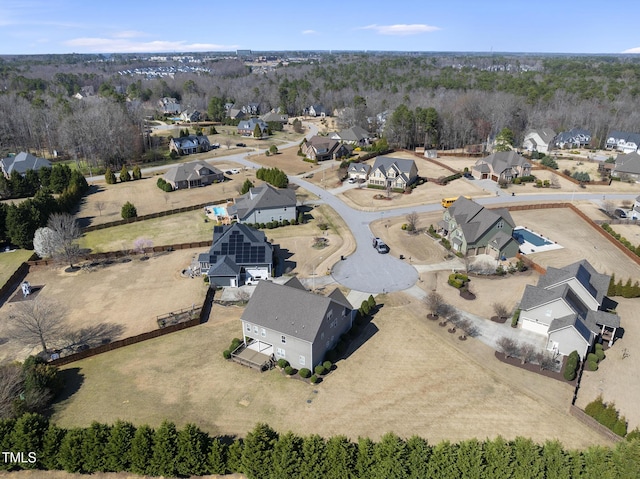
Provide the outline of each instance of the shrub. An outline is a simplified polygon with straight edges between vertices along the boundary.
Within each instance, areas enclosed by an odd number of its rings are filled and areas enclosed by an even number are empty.
[[[105,182],[108,184],[115,184],[117,180],[115,175],[111,169],[108,166],[105,172]]]
[[[596,360],[588,360],[586,364],[589,371],[597,371],[598,369],[598,364]]]
[[[285,367],[284,370],[287,375],[293,375],[294,373],[294,368],[289,365]]]
[[[513,327],[517,327],[521,310],[517,308],[513,315],[511,325]]]
[[[449,250],[451,249],[451,245],[448,239],[444,238],[442,238],[441,241],[442,244],[445,249]]]
[[[310,381],[312,384],[316,384],[319,380],[318,376],[316,376],[315,374],[311,376]]]
[[[594,418],[601,416],[605,409],[605,405],[601,396],[600,396],[588,404],[587,405],[584,410],[586,414]]]
[[[565,370],[563,375],[565,380],[569,381],[573,381],[574,380],[576,376],[576,372],[575,369],[571,369],[567,367]]]
[[[622,437],[626,436],[627,434],[627,424],[624,418],[620,418],[615,424],[612,429],[613,432],[618,435]]]
[[[278,367],[282,368],[280,369],[285,369],[288,365],[289,367],[289,362],[285,359],[284,358],[280,358],[277,362]]]
[[[501,264],[496,267],[495,274],[499,276],[503,276],[507,274],[507,272]]]
[[[596,354],[592,353],[589,353],[587,356],[586,360],[589,362],[589,361],[598,362],[598,358],[597,358]]]
[[[637,427],[634,429],[626,435],[626,439],[630,441],[633,440],[640,440],[640,428]]]
[[[229,350],[225,350],[224,349],[223,354],[224,359],[230,359],[231,357],[231,352]]]
[[[328,371],[332,371],[331,370],[333,366],[333,365],[331,361],[325,360],[323,363],[324,368]]]
[[[558,169],[558,164],[553,158],[546,156],[540,161],[541,165],[546,166],[553,169]]]
[[[132,174],[132,179],[134,180],[138,180],[142,178],[142,173],[140,167],[137,165],[133,167]]]
[[[231,351],[235,350],[242,342],[242,340],[238,338],[234,338],[231,343],[230,348]]]
[[[307,368],[301,368],[299,371],[299,375],[303,378],[309,378],[311,375],[311,371]]]
[[[127,202],[122,206],[121,211],[121,215],[123,219],[126,219],[133,218],[137,217],[137,210],[133,204],[129,202]]]
[[[314,370],[315,374],[319,376],[326,374],[326,371],[323,365],[319,365],[314,368]]]

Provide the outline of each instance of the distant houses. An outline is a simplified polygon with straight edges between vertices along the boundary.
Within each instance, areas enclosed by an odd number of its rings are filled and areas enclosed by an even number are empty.
[[[588,130],[580,128],[574,128],[560,133],[554,138],[554,148],[565,149],[584,148],[591,145],[591,132]]]
[[[640,146],[640,134],[620,131],[617,130],[613,130],[608,133],[605,148],[609,150],[616,150],[622,153],[631,153],[637,151]]]
[[[182,109],[180,104],[176,98],[166,97],[162,97],[158,102],[158,106],[163,114],[168,115],[176,115],[180,113]]]
[[[523,149],[524,149],[530,152],[536,152],[546,154],[549,152],[553,145],[553,141],[557,134],[552,129],[535,129],[526,133],[523,143]]]
[[[340,158],[347,157],[351,154],[352,150],[350,146],[342,144],[338,140],[332,139],[328,137],[316,135],[303,142],[301,148],[302,153],[311,160],[317,161],[334,160]]]
[[[188,136],[176,138],[172,138],[169,143],[169,150],[176,152],[179,156],[209,151],[211,149],[211,145],[207,136],[203,135],[188,135]]]
[[[42,168],[51,168],[51,163],[47,160],[43,158],[39,158],[27,152],[21,152],[14,156],[10,156],[0,160],[0,167],[4,176],[8,179],[14,171],[18,173],[23,177],[28,170],[37,171]]]
[[[504,181],[511,182],[514,178],[531,175],[531,162],[515,151],[506,151],[504,152],[497,152],[478,160],[472,169],[472,175],[477,179],[490,179],[497,182]]]
[[[418,172],[416,164],[413,160],[396,158],[387,156],[377,156],[369,174],[368,181],[368,185],[375,187],[386,189],[387,188],[403,190],[417,181],[418,177]]]
[[[237,133],[242,136],[248,137],[261,138],[268,135],[269,128],[266,122],[261,119],[257,118],[251,118],[248,120],[241,120],[237,127]],[[256,136],[256,127],[258,127],[260,132],[260,136]]]
[[[187,189],[197,187],[205,186],[210,184],[224,181],[224,173],[215,167],[210,165],[203,161],[192,162],[176,165],[169,169],[163,176],[166,182],[170,184],[174,190],[179,189]]]

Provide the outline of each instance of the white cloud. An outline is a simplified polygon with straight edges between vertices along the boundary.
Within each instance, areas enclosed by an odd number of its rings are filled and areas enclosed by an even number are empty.
[[[314,30],[308,29],[310,30],[306,30],[302,31],[302,34],[307,35],[313,35],[319,33]]]
[[[73,39],[63,43],[75,49],[93,53],[124,53],[147,52],[197,51],[234,50],[239,47],[235,45],[226,45],[203,43],[188,43],[184,41],[164,41],[160,40],[144,42],[136,42],[129,39],[135,36],[144,36],[139,32],[122,32],[114,38],[85,37]]]
[[[124,31],[118,32],[113,35],[116,38],[134,38],[148,36],[146,33],[132,30],[128,30],[130,31]]]
[[[365,30],[373,30],[382,35],[396,35],[400,36],[411,35],[426,33],[440,30],[439,27],[423,24],[408,24],[380,25],[374,24],[359,28]]]
[[[640,53],[640,47],[634,47],[636,48],[631,48],[623,51],[622,53],[625,54],[631,54]]]

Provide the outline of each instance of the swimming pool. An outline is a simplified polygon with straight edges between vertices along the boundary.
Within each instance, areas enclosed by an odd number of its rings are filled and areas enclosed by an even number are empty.
[[[225,207],[217,206],[213,208],[213,211],[216,216],[227,216],[227,211]]]
[[[526,229],[522,228],[517,228],[513,230],[513,235],[517,240],[522,245],[525,241],[537,247],[554,244],[552,242]]]

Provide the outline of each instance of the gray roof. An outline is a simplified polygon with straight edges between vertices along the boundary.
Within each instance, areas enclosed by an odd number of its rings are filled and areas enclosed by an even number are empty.
[[[241,271],[241,266],[237,265],[229,256],[223,256],[221,260],[214,265],[212,265],[208,272],[208,276],[223,277],[230,277],[237,276]]]
[[[385,172],[390,168],[394,166],[402,173],[406,175],[410,174],[412,168],[415,164],[414,160],[408,159],[403,159],[386,156],[377,156],[373,166],[373,170],[380,168]]]
[[[287,188],[279,189],[266,183],[260,186],[251,188],[247,193],[239,197],[235,201],[235,211],[240,221],[249,216],[256,210],[260,210],[277,209],[287,207],[296,208],[296,198],[295,191]]]
[[[215,271],[218,264],[224,261],[228,268],[233,264],[240,266],[249,265],[265,265],[273,263],[273,248],[271,244],[267,242],[265,234],[246,225],[238,223],[230,225],[214,226],[213,235],[213,243],[208,254],[208,261],[210,264],[211,271]],[[200,255],[199,261],[207,257]],[[229,271],[225,266],[221,271]],[[231,264],[226,258],[232,261]]]
[[[210,175],[223,175],[222,171],[215,167],[210,165],[203,161],[196,161],[177,165],[168,170],[163,176],[165,180],[174,183],[174,184],[181,181],[188,181]]]
[[[288,120],[288,115],[286,114],[272,111],[268,113],[267,113],[261,117],[262,120],[266,122],[279,122],[286,123]]]
[[[617,145],[618,140],[623,140],[626,142],[632,142],[636,144],[636,145],[640,145],[640,134],[636,133],[627,132],[616,130],[611,130],[607,137],[607,142],[608,144],[610,139],[614,139],[614,140]]]
[[[468,244],[473,244],[480,238],[501,219],[504,221],[513,229],[515,224],[508,210],[502,208],[494,210],[487,209],[477,203],[461,195],[449,208],[448,212],[455,220],[462,230]]]
[[[369,173],[371,167],[369,164],[365,163],[356,163],[354,162],[349,165],[348,171],[351,172],[363,173],[365,174]]]
[[[208,137],[204,135],[189,135],[184,137],[174,138],[172,140],[175,145],[179,148],[190,147],[201,145],[208,145],[209,141]]]
[[[564,293],[564,289],[558,288],[549,290],[533,285],[526,285],[520,304],[520,308],[523,310],[528,310],[553,301],[562,297]]]
[[[555,141],[556,144],[565,143],[572,143],[589,142],[591,138],[591,132],[588,130],[580,128],[573,128],[570,130],[561,132],[556,136]]]
[[[573,327],[588,344],[592,344],[593,337],[596,333],[590,329],[588,325],[576,314],[571,314],[564,317],[554,319],[549,326],[548,331],[549,334],[556,331],[569,327]]]
[[[249,130],[253,132],[255,130],[256,124],[260,126],[261,131],[265,132],[268,128],[268,126],[261,118],[251,118],[248,120],[244,120],[239,123],[237,128],[240,130]]]
[[[343,141],[351,141],[358,142],[365,139],[370,138],[371,135],[364,129],[356,125],[348,129],[340,131],[338,134],[339,138]]]
[[[541,276],[538,282],[538,286],[544,288],[549,288],[575,277],[598,303],[602,305],[602,301],[608,290],[610,279],[609,275],[598,273],[589,262],[585,259],[560,268],[549,267],[545,275]]]
[[[505,152],[497,152],[484,158],[479,159],[476,163],[477,166],[483,163],[490,165],[495,174],[500,174],[510,168],[528,166],[530,168],[531,164],[525,157],[512,150]]]
[[[617,155],[615,162],[615,167],[613,171],[617,173],[621,173],[640,174],[640,154],[636,151],[626,154],[621,154]]]
[[[598,325],[603,326],[614,328],[620,328],[620,317],[616,314],[611,313],[603,311],[589,311],[586,318],[588,323],[591,323],[597,327]]]
[[[340,292],[341,299],[334,291],[328,297],[317,295],[300,288],[299,284],[289,284],[291,281],[283,285],[276,284],[268,281],[260,281],[242,315],[242,320],[309,342],[314,342],[324,318],[333,303],[352,310],[352,307]]]
[[[539,134],[538,135],[542,140],[547,145],[551,143],[556,135],[556,133],[551,129],[535,129],[529,131],[528,134],[535,133]]]
[[[51,163],[47,160],[43,158],[38,158],[26,152],[21,152],[13,157],[8,157],[1,160],[3,170],[9,175],[15,170],[23,176],[27,170],[38,170],[41,168],[51,168]]]

